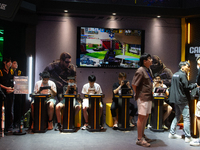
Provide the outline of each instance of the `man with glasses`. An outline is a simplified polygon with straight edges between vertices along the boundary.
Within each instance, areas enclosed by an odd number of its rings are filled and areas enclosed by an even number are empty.
[[[138,119],[137,123],[138,137],[136,144],[141,146],[148,147],[150,146],[150,143],[152,140],[148,138],[147,137],[144,133],[145,128],[149,115],[151,112],[153,97],[152,91],[153,89],[153,76],[150,67],[152,65],[152,61],[151,56],[150,54],[142,54],[139,61],[140,68],[138,68],[134,76],[132,81],[132,85],[134,92],[135,100],[137,101],[138,111]]]
[[[170,129],[170,133],[169,133],[168,137],[172,139],[180,139],[183,137],[181,136],[176,134],[176,127],[181,118],[181,113],[183,117],[184,126],[185,140],[186,144],[192,140],[191,136],[190,127],[190,117],[188,101],[190,97],[189,90],[191,90],[197,87],[197,84],[192,83],[190,84],[189,85],[187,76],[190,70],[190,63],[186,61],[179,63],[180,70],[173,75],[172,78],[171,82],[170,95],[169,97],[170,103],[174,103],[175,111],[175,117],[172,122]]]
[[[60,59],[58,60],[56,60],[49,64],[44,70],[44,71],[48,71],[50,74],[50,79],[55,83],[57,88],[58,100],[61,101],[62,99],[61,93],[62,95],[63,93],[63,87],[68,84],[67,82],[67,78],[73,76],[75,77],[76,75],[76,69],[74,65],[72,64],[71,63],[71,55],[69,53],[65,52],[64,52],[60,55]]]

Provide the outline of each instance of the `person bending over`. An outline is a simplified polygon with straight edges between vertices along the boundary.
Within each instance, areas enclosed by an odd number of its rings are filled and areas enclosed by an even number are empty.
[[[119,128],[118,127],[118,121],[116,115],[116,110],[118,107],[118,98],[114,98],[114,94],[118,94],[118,93],[122,92],[122,88],[125,87],[129,89],[125,91],[126,92],[121,94],[128,94],[132,95],[133,93],[133,91],[131,87],[129,82],[127,81],[126,83],[126,75],[127,77],[126,73],[122,72],[120,72],[118,78],[119,81],[113,84],[113,101],[111,107],[111,112],[114,122],[113,129]],[[130,102],[130,106],[129,108],[131,111],[129,119],[130,125],[130,127],[134,127],[134,124],[132,123],[132,119],[135,115],[137,111],[137,107],[136,109],[135,106],[131,103]]]
[[[96,79],[97,78],[93,75],[90,75],[88,78],[88,83],[85,84],[82,89],[82,94],[101,94],[102,92],[100,85],[97,83],[95,83]],[[83,101],[83,114],[85,121],[85,122],[84,126],[80,129],[84,130],[88,129],[88,115],[87,110],[89,107],[89,100],[88,98],[84,98]],[[101,101],[100,103],[100,116],[102,115],[103,107],[103,105]],[[103,127],[100,128],[103,129]]]
[[[68,77],[68,85],[63,87],[63,93],[66,94],[77,94],[77,87],[75,81],[75,77]],[[61,131],[62,128],[61,123],[61,111],[65,106],[65,99],[64,99],[56,105],[56,110],[57,124],[57,128],[56,126],[55,131]],[[81,106],[81,103],[77,100],[76,99],[75,108],[75,116],[78,113],[81,108],[80,104]]]
[[[34,92],[36,94],[51,94],[51,97],[49,98],[47,98],[46,102],[47,106],[48,116],[49,121],[48,122],[48,130],[52,130],[53,128],[53,119],[52,121],[54,112],[54,106],[56,102],[55,98],[54,97],[56,96],[57,92],[55,83],[53,81],[49,80],[50,76],[49,72],[45,71],[41,74],[42,80],[40,80],[35,83]],[[32,130],[34,126],[34,100],[31,104],[31,108],[32,120],[33,118],[31,128]],[[42,87],[50,87],[50,89],[48,88],[42,90],[41,86]]]

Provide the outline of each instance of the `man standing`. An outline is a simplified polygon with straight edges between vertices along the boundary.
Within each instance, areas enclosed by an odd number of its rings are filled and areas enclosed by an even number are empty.
[[[176,134],[176,127],[181,117],[181,113],[183,117],[184,126],[185,140],[186,144],[187,143],[191,141],[190,126],[190,118],[188,101],[190,97],[189,90],[191,90],[197,87],[197,84],[190,84],[188,83],[187,74],[189,73],[190,69],[190,63],[186,61],[179,63],[180,70],[173,75],[172,78],[170,91],[170,95],[169,97],[170,103],[174,103],[175,111],[175,117],[172,122],[170,129],[170,133],[169,133],[168,137],[172,139],[179,139],[183,138],[181,136]]]
[[[153,86],[153,76],[150,67],[152,63],[152,59],[150,54],[142,54],[140,58],[139,64],[141,67],[137,69],[132,81],[132,85],[134,92],[135,100],[137,100],[138,110],[138,119],[137,123],[138,137],[136,144],[141,146],[148,147],[150,146],[150,143],[152,140],[148,138],[147,137],[144,133],[145,128],[147,121],[148,118],[151,111],[153,96],[152,92]]]
[[[13,120],[14,116],[13,111],[13,107],[14,103],[13,98],[13,90],[14,92],[13,85],[13,76],[11,74],[10,68],[12,64],[11,59],[5,58],[3,60],[3,69],[0,69],[0,84],[4,85],[3,88],[3,92],[4,92],[6,96],[5,101],[5,126],[6,132],[12,132],[13,128]],[[8,88],[4,88],[5,85]]]
[[[23,109],[24,103],[23,101],[25,100],[23,96],[22,98],[22,94],[14,94],[14,125],[16,128],[19,127],[20,123],[20,119],[23,119],[21,118],[23,115]],[[18,69],[18,65],[17,61],[13,60],[15,61],[12,61],[11,70],[11,74],[13,75],[13,79],[14,81],[14,76],[21,76],[22,74],[22,72]]]
[[[58,97],[59,101],[63,100],[62,99],[59,95],[59,94],[63,94],[63,87],[68,84],[67,81],[67,77],[75,76],[76,78],[76,69],[74,65],[72,64],[71,63],[71,55],[68,53],[64,52],[60,55],[60,59],[55,61],[54,62],[49,64],[44,70],[44,71],[48,71],[50,74],[50,80],[51,80],[56,84]]]
[[[196,115],[197,126],[199,134],[199,138],[197,139],[195,139],[192,141],[190,143],[191,146],[200,146],[200,91],[199,91],[200,89],[198,88],[197,87],[198,93],[198,97],[199,95],[198,102],[196,108],[195,117]],[[200,55],[199,55],[196,60],[197,61],[197,65],[198,73],[196,79],[196,83],[197,81],[198,86],[200,86]]]

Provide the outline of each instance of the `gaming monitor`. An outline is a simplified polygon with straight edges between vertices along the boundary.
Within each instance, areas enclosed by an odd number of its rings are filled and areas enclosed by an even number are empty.
[[[77,67],[85,67],[108,68],[137,68],[139,67],[138,63],[141,55],[144,51],[144,30],[130,29],[123,29],[107,28],[85,27],[78,27],[77,37],[77,58],[76,63]]]

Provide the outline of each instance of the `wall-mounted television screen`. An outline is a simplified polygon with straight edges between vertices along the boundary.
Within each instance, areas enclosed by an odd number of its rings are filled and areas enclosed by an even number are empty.
[[[144,51],[144,30],[130,29],[123,29],[107,28],[85,27],[78,27],[77,37],[77,59],[76,61],[77,67],[86,67],[109,68],[137,68],[139,67],[138,63],[141,55]]]

